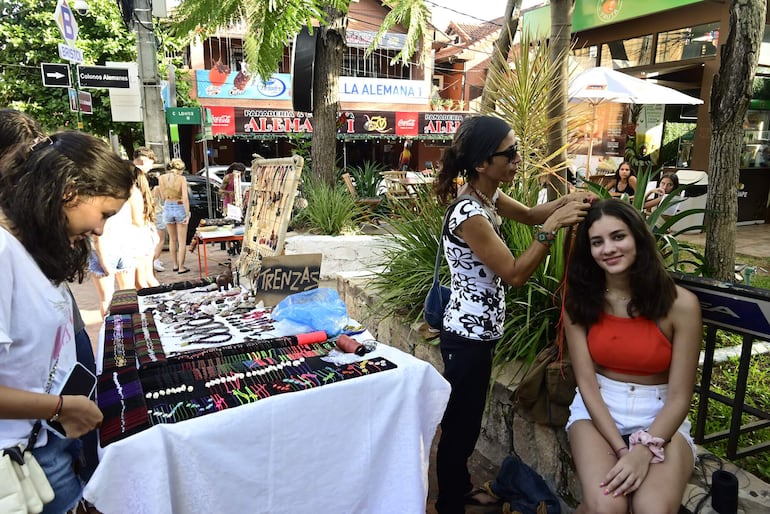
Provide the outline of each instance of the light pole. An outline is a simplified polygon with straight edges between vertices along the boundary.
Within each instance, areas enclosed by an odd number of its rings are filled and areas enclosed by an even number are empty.
[[[159,162],[169,162],[169,155],[167,131],[162,99],[160,82],[150,0],[134,0],[133,17],[132,16],[133,25],[137,32],[137,52],[138,70],[141,89],[143,123],[144,127],[145,145],[150,147],[155,153]]]

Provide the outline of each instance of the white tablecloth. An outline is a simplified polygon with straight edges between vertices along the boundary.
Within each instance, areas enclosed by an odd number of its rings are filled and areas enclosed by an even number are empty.
[[[425,513],[428,486],[428,469],[430,446],[448,399],[450,386],[430,364],[381,343],[369,357],[382,356],[397,364],[399,368],[298,392],[288,393],[180,423],[157,426],[105,447],[101,462],[85,490],[85,498],[106,514],[263,513],[396,514]]]

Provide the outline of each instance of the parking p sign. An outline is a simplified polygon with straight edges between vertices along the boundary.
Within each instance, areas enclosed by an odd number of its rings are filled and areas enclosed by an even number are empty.
[[[58,0],[57,3],[54,14],[54,19],[64,39],[69,46],[74,46],[78,36],[78,25],[71,8],[66,0]]]

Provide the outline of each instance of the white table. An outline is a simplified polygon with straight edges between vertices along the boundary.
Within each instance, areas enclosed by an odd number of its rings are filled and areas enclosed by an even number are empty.
[[[450,386],[430,364],[381,343],[370,356],[381,356],[397,364],[398,368],[302,391],[280,395],[176,424],[159,425],[105,447],[101,462],[85,490],[84,497],[105,514],[263,513],[268,514],[311,512],[342,514],[364,513],[369,514],[424,513],[427,504],[429,449],[448,400]]]

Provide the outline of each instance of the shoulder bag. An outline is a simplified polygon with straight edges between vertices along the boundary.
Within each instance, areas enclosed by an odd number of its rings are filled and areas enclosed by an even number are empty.
[[[425,322],[432,328],[437,329],[441,329],[445,310],[451,296],[451,292],[449,288],[440,284],[439,279],[439,271],[443,249],[442,237],[448,229],[447,225],[449,214],[456,203],[463,199],[469,199],[477,202],[477,200],[470,195],[462,195],[455,200],[447,209],[444,216],[442,224],[442,228],[438,242],[438,246],[435,261],[433,281],[424,302],[424,310],[423,317]]]
[[[576,393],[577,383],[568,353],[564,351],[560,356],[560,350],[556,343],[552,343],[540,351],[513,392],[512,397],[514,408],[523,417],[536,423],[556,427],[564,427],[569,417],[569,407]]]

